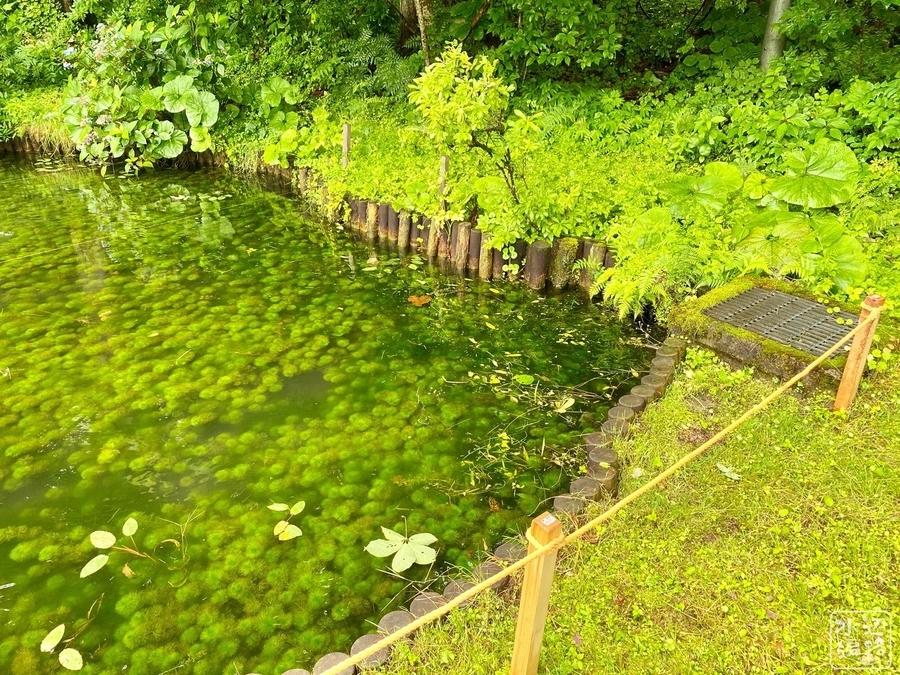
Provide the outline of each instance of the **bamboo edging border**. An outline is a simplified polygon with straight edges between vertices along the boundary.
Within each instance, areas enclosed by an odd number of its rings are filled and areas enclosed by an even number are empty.
[[[354,655],[318,674],[323,675],[344,675],[345,670],[357,665],[430,623],[442,617],[472,598],[546,555],[552,553],[577,540],[601,524],[609,520],[626,507],[655,488],[682,468],[725,438],[733,431],[760,412],[827,360],[852,338],[862,331],[876,325],[883,310],[883,300],[880,304],[864,304],[864,311],[868,310],[868,315],[830,348],[801,371],[700,446],[686,455],[639,488],[630,493],[601,514],[567,535],[561,535],[542,545],[533,539],[529,542],[531,551],[524,557],[510,565],[500,572],[478,583],[440,607],[415,620]],[[545,512],[537,520],[548,516]]]

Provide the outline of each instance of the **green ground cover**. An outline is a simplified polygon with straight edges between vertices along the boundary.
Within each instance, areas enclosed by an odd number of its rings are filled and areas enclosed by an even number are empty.
[[[893,370],[868,379],[849,416],[828,412],[832,391],[799,389],[781,399],[714,449],[562,556],[554,586],[542,660],[542,673],[829,673],[829,615],[834,610],[883,610],[896,613],[900,600],[897,570],[900,559],[900,456],[900,374]],[[695,350],[663,399],[652,406],[638,424],[634,439],[617,444],[625,463],[621,493],[630,492],[710,436],[773,389],[777,383],[717,363],[709,352]],[[468,673],[491,675],[508,672],[516,609],[514,588],[500,597],[488,593],[474,606],[454,611],[448,623],[419,631],[412,647],[402,646],[386,674]],[[735,471],[740,480],[728,478],[719,465]]]

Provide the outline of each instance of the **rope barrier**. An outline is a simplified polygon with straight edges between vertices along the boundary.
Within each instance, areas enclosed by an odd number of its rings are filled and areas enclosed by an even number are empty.
[[[877,320],[883,308],[864,305],[871,314],[808,366],[693,451],[684,456],[661,473],[602,513],[568,535],[559,537],[544,546],[538,545],[532,537],[529,542],[534,549],[521,559],[511,564],[500,572],[480,582],[451,600],[377,642],[324,671],[319,675],[340,675],[344,670],[360,663],[398,642],[422,627],[442,617],[482,592],[492,587],[499,581],[510,576],[533,561],[551,552],[558,550],[583,536],[656,487],[726,437],[733,431],[761,411],[827,360],[862,329]]]

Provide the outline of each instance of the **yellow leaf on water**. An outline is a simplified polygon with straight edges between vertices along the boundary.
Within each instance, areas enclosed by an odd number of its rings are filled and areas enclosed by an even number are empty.
[[[122,573],[129,579],[134,578],[135,574],[128,564],[125,564],[122,569]]]

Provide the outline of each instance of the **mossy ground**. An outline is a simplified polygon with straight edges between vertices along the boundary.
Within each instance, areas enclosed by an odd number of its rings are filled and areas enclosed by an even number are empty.
[[[900,373],[895,371],[868,378],[849,416],[829,412],[833,391],[800,389],[784,397],[658,489],[633,505],[589,540],[566,551],[555,580],[541,666],[541,673],[795,673],[830,672],[829,617],[834,610],[893,610],[896,636],[900,561]],[[619,445],[625,464],[621,494],[631,492],[772,391],[775,381],[728,368],[705,351],[696,351],[664,398],[639,421],[636,437]],[[485,594],[475,606],[454,612],[449,622],[420,631],[412,647],[401,647],[386,674],[507,674],[514,635],[516,600],[514,588],[504,598]],[[739,482],[727,478],[716,464],[726,465],[740,474]]]

